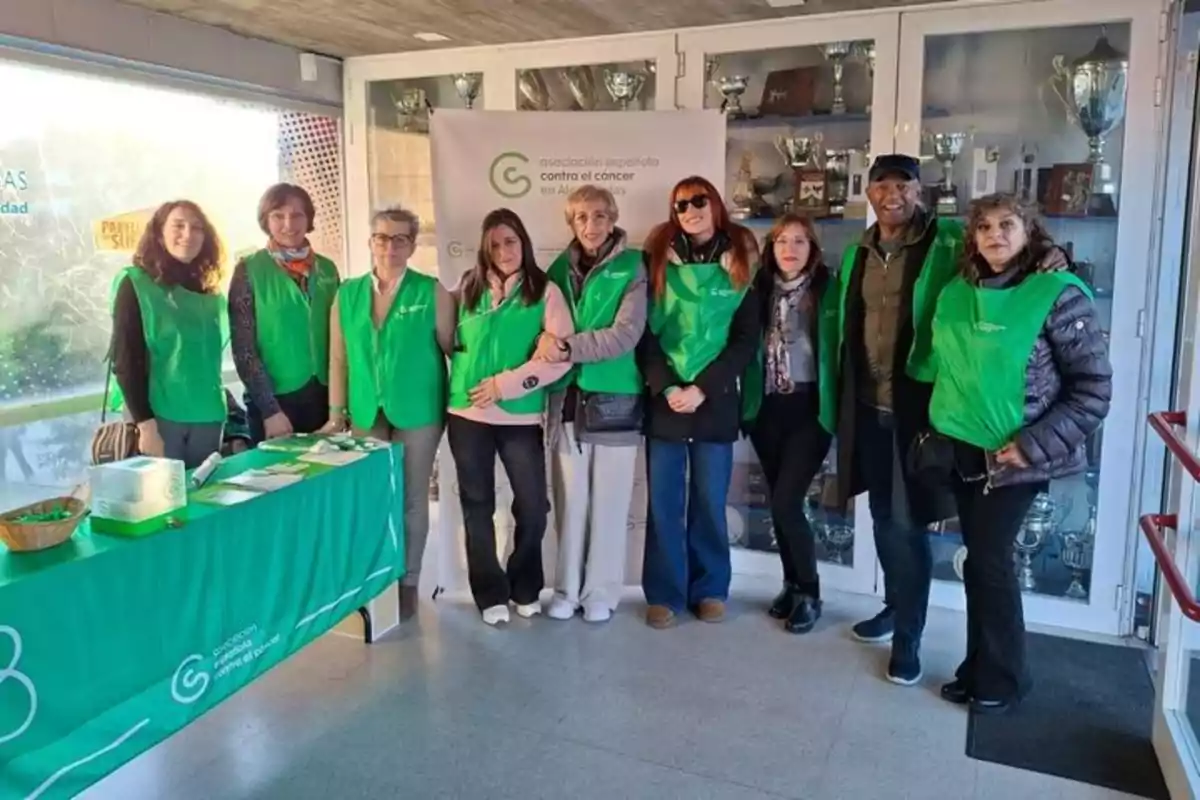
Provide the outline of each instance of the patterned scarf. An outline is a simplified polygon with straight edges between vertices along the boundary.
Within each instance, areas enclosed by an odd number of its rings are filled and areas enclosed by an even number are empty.
[[[789,346],[801,332],[788,330],[788,322],[799,309],[808,287],[810,272],[806,273],[788,282],[776,277],[772,293],[770,315],[766,332],[766,378],[774,393],[787,394],[795,390],[792,378]]]
[[[314,262],[314,253],[307,239],[300,248],[286,248],[272,240],[268,242],[267,249],[276,262],[297,280],[306,279],[310,273]]]

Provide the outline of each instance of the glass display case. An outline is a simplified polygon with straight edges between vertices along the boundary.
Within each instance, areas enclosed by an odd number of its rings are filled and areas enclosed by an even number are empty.
[[[563,67],[553,67],[518,70],[516,78],[517,106],[518,110],[547,111],[636,111],[656,108],[657,60],[651,58],[639,61],[595,64],[575,64]]]

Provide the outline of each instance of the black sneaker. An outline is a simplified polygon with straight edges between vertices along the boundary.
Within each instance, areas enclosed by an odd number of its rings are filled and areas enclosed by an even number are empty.
[[[866,643],[884,643],[892,641],[894,630],[894,613],[891,608],[886,607],[873,618],[855,624],[852,628],[852,634],[858,641]]]
[[[787,619],[791,614],[795,606],[797,598],[797,591],[795,586],[789,583],[785,583],[782,590],[775,598],[769,608],[767,613],[773,618],[779,620]]]
[[[887,670],[887,679],[891,682],[899,685],[908,686],[916,685],[921,679],[923,674],[918,654],[913,649],[905,648],[903,653],[894,649]]]
[[[955,680],[945,684],[941,687],[940,692],[941,697],[948,702],[960,705],[966,704],[971,701],[971,693],[967,685],[961,680],[955,679]]]
[[[801,594],[796,597],[795,605],[784,626],[787,633],[800,634],[811,632],[821,615],[822,604],[820,600],[805,594]]]

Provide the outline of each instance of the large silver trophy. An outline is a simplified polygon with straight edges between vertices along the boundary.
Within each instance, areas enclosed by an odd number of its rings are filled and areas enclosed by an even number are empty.
[[[612,99],[619,104],[622,110],[628,110],[631,104],[636,101],[645,83],[646,77],[644,73],[619,70],[604,70],[604,83]]]
[[[937,190],[936,203],[936,210],[939,216],[956,216],[959,212],[958,190],[953,181],[953,166],[969,137],[968,133],[954,132],[930,135],[935,159],[940,163],[943,169],[943,179]]]
[[[1082,529],[1066,533],[1061,536],[1061,560],[1064,566],[1071,570],[1072,580],[1065,593],[1066,597],[1077,600],[1088,600],[1089,590],[1086,579],[1087,574],[1092,568],[1097,528],[1099,469],[1090,467],[1085,474],[1089,507],[1087,519]]]
[[[451,76],[457,94],[464,102],[467,109],[471,109],[480,92],[482,77],[482,73],[457,73]]]
[[[825,163],[827,179],[829,214],[833,216],[844,216],[848,199],[849,187],[849,171],[853,151],[846,149],[825,151]]]
[[[426,96],[424,91],[419,88],[409,88],[403,90],[398,98],[394,94],[392,99],[401,121],[401,129],[405,132],[423,132],[425,128],[422,118],[422,114],[425,109]]]
[[[592,68],[585,66],[573,66],[565,69],[563,75],[571,94],[580,110],[589,111],[595,108],[598,100],[596,82]]]
[[[551,104],[550,93],[539,70],[522,70],[518,72],[517,83],[518,89],[522,98],[522,105],[529,110],[540,111],[550,110]]]
[[[1077,124],[1088,138],[1089,150],[1087,161],[1093,165],[1092,203],[1094,210],[1111,213],[1115,208],[1116,187],[1113,181],[1111,165],[1105,163],[1104,152],[1107,136],[1124,120],[1126,108],[1128,56],[1112,46],[1103,33],[1091,51],[1067,64],[1065,56],[1059,55],[1053,59],[1054,76],[1049,83],[1066,108],[1068,117]]]
[[[1034,592],[1037,587],[1032,565],[1033,558],[1037,556],[1055,534],[1062,518],[1063,508],[1049,493],[1043,492],[1036,496],[1015,538],[1015,554],[1018,560],[1018,583],[1023,592]]]
[[[823,136],[819,132],[813,136],[783,135],[776,137],[775,146],[792,172],[794,187],[791,210],[817,218],[826,216],[829,212],[828,177],[822,144]]]
[[[822,45],[820,49],[825,58],[831,63],[833,72],[833,97],[831,109],[831,113],[836,115],[845,114],[847,110],[843,86],[845,62],[851,54],[852,42],[842,41]]]

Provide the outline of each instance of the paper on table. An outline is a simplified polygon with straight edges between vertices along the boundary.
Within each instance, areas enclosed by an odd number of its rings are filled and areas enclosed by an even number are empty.
[[[223,480],[221,484],[229,484],[261,492],[270,492],[297,483],[303,479],[303,475],[294,473],[269,472],[256,470],[251,470]]]
[[[298,456],[298,460],[310,463],[331,466],[343,466],[357,461],[365,457],[368,453],[360,451],[335,451],[322,453],[306,453]]]
[[[222,505],[231,505],[243,502],[261,496],[259,493],[233,488],[226,489],[217,489],[205,494],[200,502]]]

